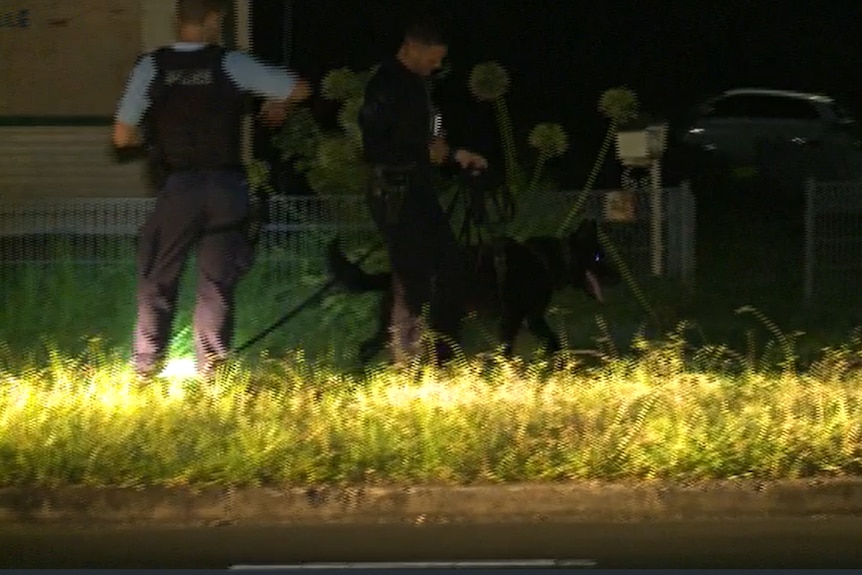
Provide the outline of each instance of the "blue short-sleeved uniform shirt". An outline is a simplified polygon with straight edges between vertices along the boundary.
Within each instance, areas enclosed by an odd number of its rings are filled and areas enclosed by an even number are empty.
[[[238,51],[227,51],[223,63],[223,69],[228,77],[232,79],[240,89],[266,98],[277,99],[286,99],[296,84],[296,76],[290,72],[261,62],[249,54]],[[142,58],[131,72],[115,115],[115,120],[130,125],[138,125],[151,103],[149,96],[149,88],[155,76],[155,63],[153,55],[149,54]],[[206,46],[202,43],[178,42],[171,46],[177,50],[197,50]]]

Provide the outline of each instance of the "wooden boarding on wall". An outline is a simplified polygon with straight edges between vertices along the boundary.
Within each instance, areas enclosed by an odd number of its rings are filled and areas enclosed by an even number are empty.
[[[0,8],[0,116],[112,116],[128,75],[141,49],[141,0],[12,0]]]

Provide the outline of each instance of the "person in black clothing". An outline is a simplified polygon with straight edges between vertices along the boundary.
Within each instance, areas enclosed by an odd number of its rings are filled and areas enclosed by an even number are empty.
[[[408,28],[397,54],[383,62],[367,84],[359,117],[365,159],[373,169],[367,200],[371,215],[386,244],[393,277],[393,303],[390,347],[396,364],[402,364],[421,352],[422,317],[427,305],[429,326],[433,331],[447,337],[436,340],[435,351],[438,364],[451,358],[453,350],[448,342],[457,341],[466,275],[459,245],[434,191],[432,182],[433,168],[454,161],[464,169],[481,170],[487,167],[486,158],[464,149],[453,150],[442,135],[434,133],[435,119],[426,79],[441,67],[448,46],[439,32],[425,22]]]
[[[179,25],[178,42],[141,56],[131,73],[115,117],[112,141],[116,149],[135,148],[146,143],[154,160],[164,171],[154,209],[142,226],[137,253],[137,320],[134,333],[133,362],[136,372],[145,381],[158,374],[164,362],[175,314],[179,279],[191,248],[197,247],[198,272],[197,302],[194,314],[195,349],[199,376],[210,377],[215,366],[229,355],[233,330],[234,296],[239,280],[252,264],[252,247],[245,234],[250,208],[248,184],[242,160],[240,132],[246,97],[251,93],[271,100],[263,112],[278,121],[278,108],[295,104],[311,96],[310,84],[289,71],[268,66],[244,52],[223,49],[219,44],[225,2],[218,0],[179,0],[177,4]]]

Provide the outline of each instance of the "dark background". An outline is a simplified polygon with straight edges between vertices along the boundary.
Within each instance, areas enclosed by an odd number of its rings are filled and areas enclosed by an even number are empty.
[[[499,140],[491,106],[473,101],[466,87],[467,75],[474,64],[494,58],[507,67],[513,80],[508,104],[521,137],[536,121],[560,122],[570,135],[570,149],[552,168],[563,189],[581,188],[598,151],[607,124],[595,108],[602,91],[625,84],[638,93],[644,111],[671,120],[673,129],[683,125],[687,113],[704,98],[733,87],[759,87],[821,92],[831,95],[859,118],[862,11],[862,5],[855,1],[701,0],[695,2],[679,0],[609,0],[588,3],[580,0],[483,0],[392,2],[381,0],[259,0],[253,3],[253,52],[272,63],[284,63],[286,55],[292,69],[317,82],[329,70],[343,66],[364,70],[398,48],[403,18],[408,14],[427,11],[443,22],[449,35],[452,72],[438,87],[435,96],[443,108],[450,137],[494,157]],[[332,109],[318,98],[311,104],[325,122]]]

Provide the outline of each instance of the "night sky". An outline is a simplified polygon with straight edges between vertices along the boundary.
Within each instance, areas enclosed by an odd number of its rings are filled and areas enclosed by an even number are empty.
[[[472,101],[465,80],[473,64],[495,58],[509,69],[513,82],[509,102],[516,127],[526,131],[537,121],[561,122],[570,134],[570,150],[554,169],[564,186],[581,186],[603,136],[604,122],[595,109],[599,95],[606,89],[625,84],[637,91],[645,111],[677,121],[702,99],[732,87],[763,87],[826,92],[862,118],[862,5],[848,0],[808,1],[757,0],[641,1],[606,0],[589,4],[578,0],[441,0],[429,5],[443,19],[450,37],[450,59],[455,69],[434,95],[442,105],[451,137],[491,155],[498,140],[490,106]],[[405,14],[391,6],[415,7],[423,2],[394,3],[381,0],[293,0],[290,65],[315,81],[332,68],[348,66],[363,70],[395,50],[400,39],[399,19]],[[283,62],[284,18],[281,0],[257,0],[254,19],[255,53],[271,62]],[[315,102],[314,107],[325,117],[326,103]]]

